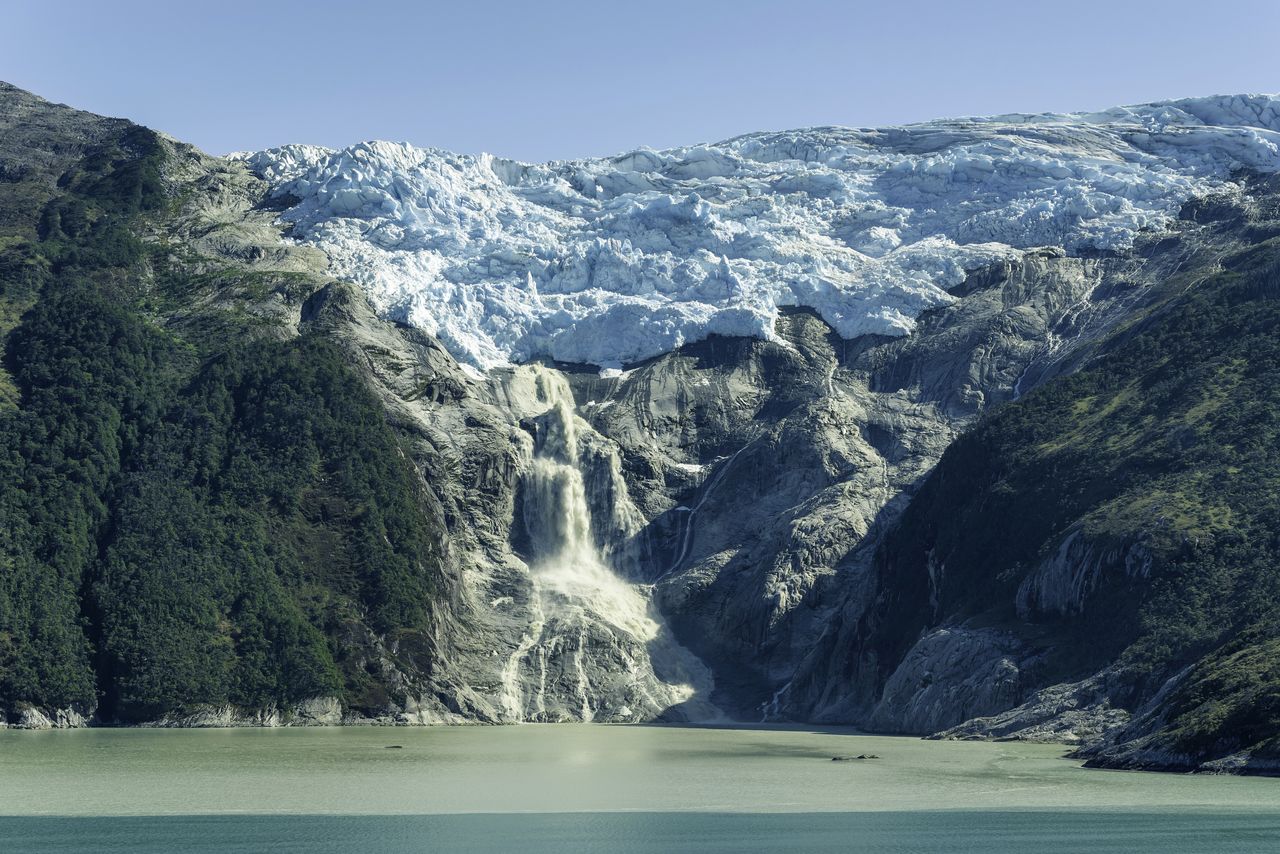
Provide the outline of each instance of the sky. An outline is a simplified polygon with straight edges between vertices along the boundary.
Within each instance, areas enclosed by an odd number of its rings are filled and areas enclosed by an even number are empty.
[[[1272,42],[1280,27],[1278,0],[1107,0],[969,0],[888,2],[595,0],[413,2],[409,0],[150,2],[86,0],[1,0],[0,78],[57,102],[134,120],[219,154],[296,142],[341,146],[368,139],[388,139],[470,153],[486,152],[531,161],[612,154],[645,145],[658,148],[720,140],[746,132],[818,125],[877,126],[964,115],[1085,110],[1189,95],[1280,91],[1280,64]]]

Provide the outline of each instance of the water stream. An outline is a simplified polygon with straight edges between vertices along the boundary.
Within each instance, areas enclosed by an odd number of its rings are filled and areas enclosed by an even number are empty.
[[[530,373],[538,403],[546,408],[532,420],[535,431],[533,454],[525,473],[522,512],[530,540],[531,620],[526,633],[503,669],[503,706],[511,719],[543,721],[643,720],[680,706],[674,718],[707,720],[716,716],[706,699],[711,684],[708,670],[674,640],[651,603],[651,587],[630,582],[615,571],[598,542],[602,538],[595,529],[591,508],[608,503],[609,496],[589,496],[584,469],[581,432],[590,428],[575,415],[572,393],[564,377],[535,365],[520,369]]]

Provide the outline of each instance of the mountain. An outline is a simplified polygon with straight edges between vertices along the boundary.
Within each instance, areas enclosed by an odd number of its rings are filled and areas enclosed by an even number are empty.
[[[1280,101],[1263,96],[1192,99],[1077,115],[1004,116],[869,130],[827,128],[753,135],[713,145],[535,165],[374,141],[337,152],[303,145],[217,159],[135,124],[84,114],[6,86],[0,90],[0,328],[5,335],[0,394],[0,708],[11,725],[520,721],[795,720],[944,737],[1047,739],[1075,743],[1092,764],[1273,773],[1280,765],[1280,579],[1276,567],[1274,347],[1280,268]]]

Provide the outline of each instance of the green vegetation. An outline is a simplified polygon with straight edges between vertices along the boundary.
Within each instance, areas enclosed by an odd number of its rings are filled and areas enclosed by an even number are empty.
[[[142,245],[123,228],[128,217],[160,201],[151,179],[160,151],[153,138],[131,133],[121,144],[89,152],[96,171],[65,175],[66,196],[51,199],[40,218],[39,241],[10,241],[0,261],[8,307],[35,303],[5,341],[5,365],[20,407],[0,415],[0,603],[0,695],[8,705],[21,701],[48,707],[93,705],[95,682],[80,601],[86,573],[99,554],[99,534],[108,520],[111,485],[164,391],[175,345],[123,307],[130,271],[142,261]],[[122,194],[118,200],[105,191],[109,186]]]
[[[364,621],[378,634],[428,629],[439,547],[421,512],[413,478],[375,400],[350,372],[334,345],[306,338],[295,343],[263,343],[217,359],[205,369],[146,441],[121,488],[115,528],[94,592],[111,679],[108,706],[125,719],[148,719],[173,708],[228,702],[247,707],[284,704],[323,694],[340,694],[343,650],[331,645],[342,624]],[[359,684],[361,673],[348,670],[348,681]]]
[[[1247,749],[1257,758],[1280,759],[1280,629],[1274,624],[1254,628],[1233,639],[1198,664],[1167,700],[1166,712],[1168,720],[1167,741],[1174,750],[1195,756],[1223,756]]]
[[[99,708],[105,718],[136,722],[224,703],[254,709],[288,706],[314,696],[339,696],[351,707],[375,711],[389,698],[368,672],[367,637],[379,637],[430,667],[434,599],[440,595],[440,524],[378,402],[333,343],[311,336],[283,342],[278,334],[255,335],[254,318],[236,320],[238,335],[214,335],[192,322],[188,339],[152,320],[156,303],[195,288],[218,287],[228,300],[251,299],[270,286],[303,287],[296,277],[239,276],[235,270],[191,276],[162,249],[139,238],[149,217],[164,216],[163,149],[153,132],[131,126],[114,142],[94,149],[58,182],[62,192],[48,200],[33,229],[0,243],[0,333],[5,334],[0,393],[0,713],[19,706]]]
[[[1273,740],[1280,730],[1274,701],[1280,688],[1274,616],[1280,608],[1280,349],[1280,239],[1272,238],[1224,260],[1225,270],[1172,291],[1166,300],[1113,336],[1100,356],[1078,373],[1055,380],[991,415],[950,447],[881,553],[881,573],[888,590],[879,619],[887,634],[881,659],[891,666],[924,627],[945,616],[1009,627],[1045,650],[1043,681],[1081,678],[1118,657],[1134,680],[1133,699],[1148,696],[1174,672],[1208,655],[1179,713],[1179,736],[1201,754],[1229,733],[1255,732]],[[1015,611],[1016,593],[1027,575],[1054,553],[1069,531],[1078,531],[1102,562],[1100,577],[1078,613],[1032,612],[1027,623]],[[918,608],[931,596],[930,563],[940,580],[934,612]],[[1220,688],[1254,700],[1197,701],[1192,697],[1213,697]]]

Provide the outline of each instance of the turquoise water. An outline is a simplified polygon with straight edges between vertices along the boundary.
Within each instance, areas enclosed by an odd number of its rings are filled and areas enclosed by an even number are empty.
[[[1247,852],[1280,850],[1280,819],[1253,814],[1169,815],[1164,813],[994,812],[898,812],[886,813],[586,813],[413,816],[180,816],[104,818],[0,818],[0,842],[11,852],[300,852],[513,852],[737,852],[760,851],[973,852]]]
[[[0,732],[0,852],[341,851],[588,851],[613,852],[723,851],[1052,852],[1280,851],[1280,780],[1082,770],[1055,746],[950,742],[860,736],[837,730],[528,725],[513,727],[319,729],[279,730]],[[877,753],[879,760],[832,762],[830,757]]]

